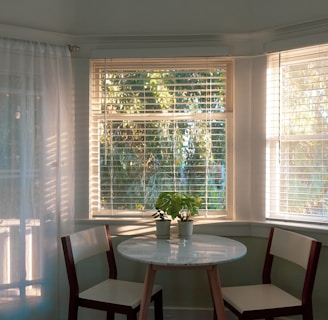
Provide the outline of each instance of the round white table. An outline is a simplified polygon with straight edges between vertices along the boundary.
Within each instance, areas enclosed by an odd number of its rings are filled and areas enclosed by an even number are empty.
[[[125,257],[137,261],[148,264],[145,277],[143,297],[138,320],[147,320],[147,311],[150,303],[151,293],[154,282],[156,271],[162,269],[198,269],[207,271],[212,298],[218,320],[226,320],[219,277],[218,273],[217,264],[236,260],[246,255],[247,250],[245,245],[235,240],[218,236],[199,234],[194,234],[191,238],[187,239],[174,238],[166,239],[158,239],[153,236],[143,236],[131,238],[120,243],[117,248],[119,253]]]

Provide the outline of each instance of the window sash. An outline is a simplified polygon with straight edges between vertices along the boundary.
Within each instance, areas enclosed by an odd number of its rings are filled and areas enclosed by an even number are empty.
[[[232,203],[230,192],[232,185],[228,182],[231,160],[231,137],[226,133],[232,130],[231,80],[232,64],[220,59],[192,59],[137,59],[119,60],[94,59],[91,64],[90,150],[90,167],[89,200],[91,217],[118,215],[138,215],[148,211],[154,211],[154,203],[160,191],[173,190],[191,192],[203,195],[204,204],[202,209],[206,214],[219,214],[225,216]],[[193,72],[197,75],[194,85],[188,75]],[[159,73],[150,80],[146,75],[155,71]],[[139,72],[139,79],[131,79],[129,75]],[[194,152],[194,158],[186,159],[188,152]],[[124,95],[117,87],[125,88]],[[210,154],[205,147],[211,144]],[[104,173],[107,169],[109,173],[104,180]],[[166,82],[158,84],[164,77]],[[126,199],[127,190],[131,198]],[[156,93],[150,96],[151,89]],[[198,148],[190,147],[194,143]],[[195,163],[197,157],[202,159]],[[186,168],[180,167],[183,162]],[[216,74],[213,70],[220,70]],[[187,162],[194,161],[193,165]],[[132,95],[137,91],[138,95]]]
[[[267,104],[267,171],[266,214],[267,218],[295,220],[299,221],[328,222],[327,210],[328,174],[328,85],[328,45],[293,50],[273,54],[269,56]]]

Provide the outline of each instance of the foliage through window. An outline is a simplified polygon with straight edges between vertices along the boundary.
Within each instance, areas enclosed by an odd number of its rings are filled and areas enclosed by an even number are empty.
[[[92,70],[90,128],[90,211],[92,216],[143,213],[154,209],[154,204],[160,192],[173,190],[191,193],[200,196],[203,200],[202,212],[225,215],[230,204],[229,191],[231,187],[227,185],[230,167],[229,152],[232,108],[231,103],[231,63],[216,59],[197,59],[131,59],[125,60],[113,59],[109,60],[97,59],[91,62]]]
[[[269,59],[268,78],[267,139],[267,217],[296,220],[311,220],[328,222],[327,215],[328,171],[328,46],[324,45],[272,54]]]

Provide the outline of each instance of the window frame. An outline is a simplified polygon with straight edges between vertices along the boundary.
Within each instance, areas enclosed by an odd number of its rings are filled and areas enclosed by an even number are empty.
[[[298,65],[304,62],[310,62],[328,60],[328,45],[324,44],[294,49],[273,53],[268,56],[267,71],[267,101],[266,110],[267,114],[266,127],[266,152],[267,156],[266,165],[266,203],[265,216],[267,220],[272,220],[291,221],[305,223],[328,223],[328,215],[297,212],[280,212],[281,204],[276,204],[279,208],[274,213],[271,208],[272,204],[269,202],[274,198],[272,194],[277,193],[280,200],[281,189],[287,186],[280,186],[281,182],[273,176],[280,176],[280,155],[270,156],[281,152],[281,144],[293,141],[325,141],[324,137],[328,137],[322,129],[321,134],[315,133],[307,133],[295,135],[281,133],[282,112],[280,111],[273,114],[272,108],[281,108],[281,80],[282,77],[281,72],[282,66],[289,66]],[[270,123],[274,122],[278,124],[271,129]],[[283,65],[281,64],[280,55],[284,55]],[[273,186],[272,179],[278,181],[276,186]],[[273,160],[277,166],[274,170],[272,162]],[[279,86],[272,85],[274,82],[279,83]],[[320,117],[316,116],[310,119],[316,119]],[[277,71],[270,72],[275,69]],[[307,92],[305,88],[303,92]],[[300,117],[296,119],[304,119]],[[284,178],[280,177],[280,181]],[[276,199],[276,203],[280,201]],[[325,89],[328,93],[328,88]],[[293,153],[288,154],[293,156]],[[325,159],[321,158],[322,162]],[[321,182],[326,180],[320,180]]]
[[[223,218],[232,219],[233,211],[233,125],[233,70],[234,62],[232,58],[212,57],[197,57],[189,58],[178,58],[152,59],[158,61],[160,65],[169,63],[171,66],[173,61],[177,66],[178,65],[177,61],[184,61],[183,65],[192,65],[196,63],[205,66],[216,63],[219,64],[225,64],[227,69],[226,80],[226,109],[224,113],[220,114],[220,117],[226,121],[226,161],[227,165],[226,172],[226,214],[218,213],[212,213],[210,214],[201,210],[198,218]],[[98,175],[100,171],[96,172],[92,168],[92,161],[96,161],[90,159],[90,150],[92,149],[92,145],[90,135],[92,134],[92,130],[90,123],[91,119],[89,122],[89,193],[89,219],[98,218],[130,218],[149,217],[155,210],[141,210],[129,211],[113,210],[100,214],[98,210],[94,210],[95,207],[99,208],[100,199],[98,200],[95,206],[95,194],[91,189],[95,187],[91,182],[91,173]],[[117,61],[117,64],[124,64],[127,62],[137,60],[129,58],[121,59],[102,59],[96,58],[90,60],[90,95],[89,118],[92,119],[92,104],[94,103],[93,94],[94,87],[93,78],[94,80],[93,74],[100,68],[104,67],[103,60]],[[145,59],[136,59],[141,61]]]

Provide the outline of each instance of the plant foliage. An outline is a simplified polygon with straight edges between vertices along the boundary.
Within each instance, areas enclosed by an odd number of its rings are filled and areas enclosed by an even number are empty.
[[[155,204],[155,208],[164,212],[171,216],[173,219],[177,218],[182,221],[189,221],[190,217],[198,214],[198,210],[202,204],[202,199],[197,196],[193,196],[186,193],[170,192],[162,192],[158,197]]]

